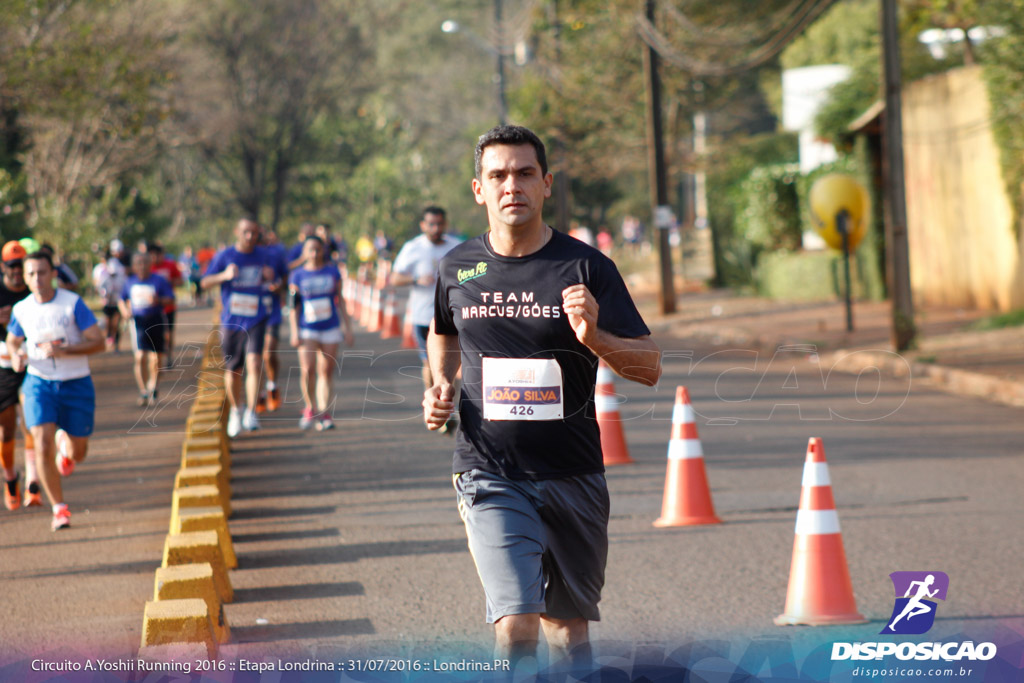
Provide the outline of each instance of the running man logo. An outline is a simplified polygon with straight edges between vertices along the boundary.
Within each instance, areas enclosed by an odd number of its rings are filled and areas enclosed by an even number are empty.
[[[484,262],[478,262],[475,267],[464,270],[460,269],[457,272],[458,283],[462,284],[466,282],[480,277],[486,274],[487,268],[487,264]]]
[[[937,604],[932,598],[945,601],[949,584],[949,576],[942,571],[903,571],[890,573],[890,577],[893,583],[896,597],[892,614],[886,626],[880,633],[909,635],[926,633],[933,626]]]

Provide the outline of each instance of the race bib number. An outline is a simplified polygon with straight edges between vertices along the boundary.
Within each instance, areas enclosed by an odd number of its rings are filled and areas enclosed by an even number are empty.
[[[307,323],[313,323],[327,320],[332,317],[333,309],[331,299],[320,297],[322,298],[306,299],[303,302],[303,306],[304,318]]]
[[[258,295],[235,293],[231,293],[229,300],[229,314],[242,317],[257,317],[259,310],[259,302],[260,298]]]
[[[133,310],[141,310],[152,306],[156,303],[157,297],[156,289],[153,285],[143,284],[139,284],[131,287],[130,294],[130,301]]]
[[[557,420],[563,418],[563,390],[561,369],[555,359],[509,359],[484,357],[482,361],[484,418],[488,420],[526,420],[530,421]]]

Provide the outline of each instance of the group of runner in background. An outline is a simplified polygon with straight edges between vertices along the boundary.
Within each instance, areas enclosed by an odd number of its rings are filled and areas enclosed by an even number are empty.
[[[157,242],[140,242],[132,251],[119,239],[112,240],[91,271],[91,285],[102,313],[102,323],[77,292],[81,282],[50,245],[26,238],[3,245],[0,291],[0,429],[5,507],[42,506],[44,493],[53,507],[53,530],[69,527],[71,515],[63,501],[62,482],[86,456],[95,415],[95,396],[86,356],[103,351],[120,353],[127,335],[133,355],[138,407],[157,405],[161,373],[172,366],[177,305],[209,305],[213,289],[220,289],[220,321],[226,392],[230,407],[226,434],[231,438],[260,429],[259,413],[278,411],[282,405],[277,352],[283,325],[298,353],[303,407],[297,423],[301,429],[332,430],[338,346],[354,344],[353,326],[342,294],[350,248],[343,238],[334,236],[329,223],[303,224],[292,247],[282,246],[275,232],[245,218],[234,226],[234,243],[215,250],[206,244],[196,250],[186,246],[175,260]],[[462,241],[448,234],[446,211],[430,205],[420,213],[420,235],[406,242],[395,256],[393,243],[381,232],[372,238],[365,234],[356,242],[353,257],[362,265],[395,258],[386,280],[389,287],[410,286],[409,312],[422,363],[424,388],[433,384],[425,343],[434,311],[434,290],[439,260]],[[25,439],[24,476],[15,467],[15,435],[20,430]],[[454,418],[440,432],[456,425]]]

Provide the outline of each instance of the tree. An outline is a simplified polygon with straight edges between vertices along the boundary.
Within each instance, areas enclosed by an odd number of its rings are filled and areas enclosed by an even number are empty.
[[[5,74],[0,91],[8,121],[13,117],[24,139],[15,153],[26,192],[26,225],[69,248],[83,248],[101,232],[112,230],[123,216],[116,215],[117,184],[153,160],[159,145],[160,129],[170,110],[165,89],[172,75],[163,46],[167,37],[152,18],[158,5],[150,0],[129,0],[117,3],[106,0],[72,0],[41,2],[19,0],[5,4],[0,16]]]
[[[237,204],[243,214],[257,220],[269,208],[271,226],[277,226],[286,202],[292,171],[313,156],[311,129],[317,118],[353,116],[374,80],[373,54],[363,28],[373,22],[366,6],[355,0],[214,0],[199,12],[188,36],[189,58],[181,96],[189,101],[187,117],[182,126],[186,138],[198,149],[214,180],[211,191]]]

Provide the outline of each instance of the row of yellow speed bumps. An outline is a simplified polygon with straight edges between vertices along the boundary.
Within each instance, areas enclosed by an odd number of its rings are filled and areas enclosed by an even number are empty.
[[[212,334],[204,349],[202,367],[196,379],[196,396],[187,421],[180,468],[175,477],[169,534],[166,538],[161,567],[156,570],[153,600],[146,603],[139,658],[157,661],[180,661],[190,658],[215,658],[218,645],[228,641],[231,633],[221,605],[233,601],[233,591],[228,573],[237,563],[227,523],[231,513],[230,466],[230,443],[225,430],[228,411],[219,345],[216,334]]]

